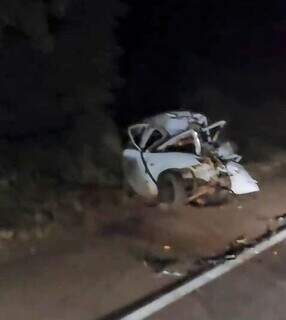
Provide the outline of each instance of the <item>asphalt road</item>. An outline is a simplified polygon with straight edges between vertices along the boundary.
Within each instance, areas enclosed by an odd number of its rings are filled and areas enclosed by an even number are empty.
[[[286,240],[280,244],[274,247],[252,259],[243,265],[222,276],[218,279],[210,283],[162,310],[147,319],[152,320],[169,320],[173,319],[188,320],[281,320],[285,320],[286,316],[286,271],[285,267],[286,261]]]

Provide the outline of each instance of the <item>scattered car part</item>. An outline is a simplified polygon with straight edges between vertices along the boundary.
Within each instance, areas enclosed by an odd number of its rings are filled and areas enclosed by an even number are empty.
[[[160,273],[163,275],[166,275],[174,277],[178,277],[178,278],[186,276],[186,274],[180,272],[174,271],[164,270]]]

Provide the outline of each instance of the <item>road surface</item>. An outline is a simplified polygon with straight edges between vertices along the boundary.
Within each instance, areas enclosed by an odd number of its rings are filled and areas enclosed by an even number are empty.
[[[272,225],[275,217],[286,212],[286,189],[285,176],[276,175],[267,167],[271,175],[260,179],[261,192],[254,195],[238,198],[223,206],[211,208],[194,208],[188,207],[178,212],[161,212],[156,208],[141,206],[112,208],[107,206],[90,212],[97,222],[100,214],[102,220],[87,244],[81,244],[73,233],[69,236],[75,240],[70,242],[69,249],[60,251],[60,243],[54,243],[54,247],[46,251],[41,250],[41,245],[27,243],[25,247],[32,249],[25,256],[0,263],[0,319],[15,320],[91,320],[98,319],[157,291],[177,279],[156,274],[153,270],[144,264],[144,256],[146,252],[162,254],[164,247],[170,248],[169,253],[179,259],[181,266],[200,257],[216,254],[225,250],[226,246],[239,237],[256,238]],[[274,309],[283,310],[285,298],[284,286],[285,280],[283,267],[286,260],[284,245],[279,247],[278,255],[273,256],[271,252],[267,253],[263,259],[257,258],[241,268],[200,290],[188,298],[155,316],[170,319],[208,319],[230,320],[281,319],[278,312],[274,313]],[[5,252],[10,258],[4,243],[0,243],[0,261]],[[20,251],[23,252],[24,244],[20,243]],[[180,311],[180,317],[175,316]]]
[[[259,255],[238,268],[233,270],[185,297],[148,318],[150,320],[171,320],[175,319],[186,320],[267,320],[285,320],[286,316],[286,273],[285,269],[286,261],[286,241]]]

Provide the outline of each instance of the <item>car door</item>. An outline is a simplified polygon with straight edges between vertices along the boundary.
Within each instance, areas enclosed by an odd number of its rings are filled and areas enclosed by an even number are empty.
[[[154,198],[157,194],[157,186],[156,184],[150,175],[144,159],[144,148],[148,141],[150,137],[150,130],[149,125],[142,124],[130,127],[128,132],[130,139],[131,143],[130,147],[125,149],[123,153],[123,167],[124,173],[128,183],[136,193],[146,198]]]

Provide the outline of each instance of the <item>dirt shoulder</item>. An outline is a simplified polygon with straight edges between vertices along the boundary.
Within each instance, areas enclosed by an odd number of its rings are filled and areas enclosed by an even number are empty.
[[[284,172],[282,163],[276,166],[275,172],[271,169],[274,163],[265,163],[253,166],[252,170],[260,180],[261,192],[252,195],[236,198],[223,206],[204,208],[186,207],[177,211],[162,211],[155,207],[148,207],[137,201],[126,201],[116,206],[108,200],[95,208],[90,200],[85,208],[88,212],[87,227],[83,230],[65,231],[66,236],[43,241],[39,243],[26,243],[26,253],[4,262],[0,268],[0,312],[8,319],[62,319],[92,319],[100,317],[135,301],[178,279],[157,273],[146,262],[146,256],[176,258],[173,268],[182,273],[191,268],[198,258],[223,252],[237,237],[255,238],[269,228],[275,228],[275,222],[273,218],[286,212],[286,180],[280,172]],[[3,243],[2,252],[9,249]],[[22,246],[18,243],[11,249]]]

